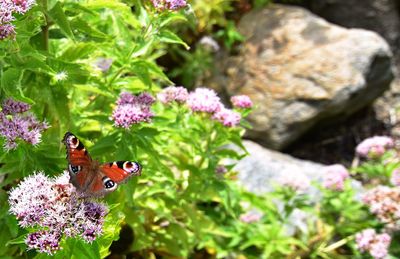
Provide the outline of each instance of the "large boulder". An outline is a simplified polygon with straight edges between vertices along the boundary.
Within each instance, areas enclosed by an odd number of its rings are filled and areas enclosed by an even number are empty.
[[[272,5],[267,8],[250,12],[243,17],[239,24],[238,29],[246,38],[237,56],[233,56],[221,58],[217,66],[216,74],[208,81],[208,85],[229,96],[240,94],[248,94],[257,105],[256,110],[250,115],[249,119],[254,128],[248,132],[248,137],[274,149],[282,149],[300,137],[316,124],[345,117],[369,104],[388,88],[393,78],[392,54],[386,41],[376,33],[360,29],[347,29],[331,24],[302,8],[280,5]]]
[[[279,152],[267,149],[256,143],[245,139],[243,143],[249,155],[240,160],[234,168],[238,173],[238,182],[242,185],[249,191],[259,194],[272,191],[275,185],[279,184],[281,178],[286,177],[290,178],[291,176],[295,177],[300,174],[304,175],[311,181],[320,182],[322,181],[324,165],[305,160],[301,160]]]
[[[238,172],[238,182],[249,191],[257,194],[261,194],[272,191],[278,185],[282,182],[282,178],[287,179],[293,178],[294,179],[300,175],[305,176],[310,182],[314,182],[322,184],[323,178],[325,171],[324,169],[325,165],[305,160],[298,159],[286,154],[265,148],[258,144],[248,140],[244,140],[243,144],[249,154],[241,160],[235,165],[234,170]],[[311,195],[316,200],[320,199],[317,188],[311,185],[305,192]],[[358,181],[352,179],[352,186],[360,195],[363,191],[363,189]],[[300,182],[303,178],[299,178]]]
[[[400,15],[399,11],[400,5],[400,1],[396,0],[364,0],[361,2],[358,0],[309,0],[309,6],[310,10],[330,22],[349,28],[361,28],[374,31],[378,33],[387,40],[397,58],[397,63],[399,63],[400,53],[398,47],[400,43]]]

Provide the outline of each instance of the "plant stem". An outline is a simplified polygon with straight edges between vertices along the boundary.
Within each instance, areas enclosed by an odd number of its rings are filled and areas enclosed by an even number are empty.
[[[43,27],[42,25],[43,42],[44,50],[47,51],[48,51],[49,47],[49,21],[47,13],[48,7],[48,5],[47,0],[42,0],[42,6],[45,19],[45,24]]]

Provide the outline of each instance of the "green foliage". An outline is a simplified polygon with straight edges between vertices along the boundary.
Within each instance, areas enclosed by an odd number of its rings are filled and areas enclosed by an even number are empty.
[[[23,178],[41,170],[49,175],[58,175],[66,168],[65,149],[61,141],[65,131],[72,131],[83,141],[93,157],[101,161],[126,160],[140,161],[143,166],[142,175],[130,180],[104,199],[110,208],[101,236],[90,244],[75,238],[62,239],[62,250],[54,254],[55,258],[103,258],[109,255],[111,243],[124,239],[120,236],[121,226],[133,230],[134,237],[123,253],[145,257],[188,258],[204,257],[247,258],[336,258],[347,255],[361,256],[354,243],[354,233],[367,228],[384,229],[383,225],[356,196],[356,192],[347,180],[344,190],[334,191],[319,186],[320,200],[285,187],[277,187],[273,192],[259,196],[240,189],[235,182],[234,161],[240,160],[247,153],[240,140],[245,130],[240,127],[225,127],[205,114],[191,112],[188,107],[175,103],[164,105],[158,102],[153,106],[154,118],[152,122],[133,125],[128,129],[115,127],[110,119],[118,95],[123,91],[138,93],[146,91],[156,94],[162,86],[173,84],[156,61],[173,49],[176,56],[185,60],[172,74],[180,77],[189,85],[212,67],[212,51],[199,44],[188,55],[189,43],[181,39],[179,25],[195,28],[193,20],[201,33],[211,33],[216,26],[224,28],[213,34],[229,49],[242,38],[231,21],[227,21],[224,15],[233,9],[233,1],[195,1],[187,9],[178,11],[156,10],[149,1],[110,1],[102,0],[74,1],[42,0],[26,14],[18,16],[15,22],[17,34],[16,39],[0,40],[0,99],[14,98],[32,105],[32,111],[41,121],[46,119],[51,127],[43,133],[41,143],[36,147],[20,141],[16,150],[0,153],[0,244],[0,257],[11,258],[19,257],[36,258],[50,257],[35,251],[26,251],[25,238],[28,231],[19,227],[16,218],[9,214],[8,193]],[[359,173],[355,177],[370,185],[390,183],[390,178],[398,163],[394,154],[389,153],[381,158],[365,162],[353,171]],[[311,215],[302,222],[308,230],[298,227],[293,220],[296,210]],[[112,59],[111,68],[101,70],[95,64],[103,58]],[[395,241],[390,250],[393,255],[399,255],[398,237],[394,235]],[[215,173],[223,163],[229,171],[223,175]],[[236,145],[242,152],[230,148],[232,144]],[[243,218],[255,212],[252,220]],[[242,111],[243,118],[249,111]],[[5,139],[0,138],[2,147]]]

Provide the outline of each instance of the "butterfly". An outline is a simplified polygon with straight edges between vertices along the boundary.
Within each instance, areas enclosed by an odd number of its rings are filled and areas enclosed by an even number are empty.
[[[64,136],[62,142],[66,145],[68,165],[68,170],[70,177],[70,182],[75,186],[77,190],[88,196],[102,196],[117,189],[118,184],[122,183],[132,176],[141,176],[142,167],[138,162],[126,161],[116,161],[102,164],[97,161],[92,159],[88,152],[82,143],[74,134],[67,132]]]

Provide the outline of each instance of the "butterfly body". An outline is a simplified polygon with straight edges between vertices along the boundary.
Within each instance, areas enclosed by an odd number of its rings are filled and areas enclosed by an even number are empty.
[[[126,161],[116,161],[102,164],[99,162],[91,158],[88,152],[82,143],[74,134],[67,132],[63,138],[63,142],[66,146],[67,150],[68,170],[70,177],[70,182],[75,186],[77,190],[88,196],[101,196],[113,191],[117,188],[118,184],[123,183],[132,176],[137,176],[141,175],[142,166],[138,162]]]

